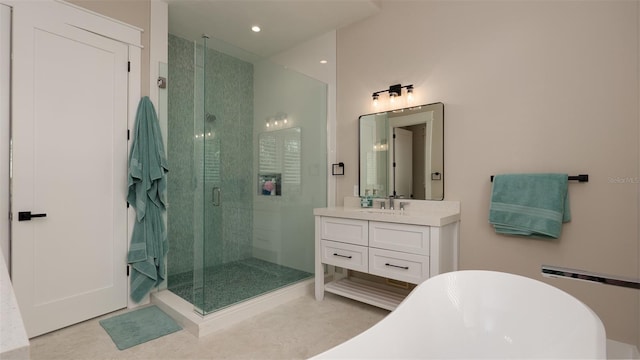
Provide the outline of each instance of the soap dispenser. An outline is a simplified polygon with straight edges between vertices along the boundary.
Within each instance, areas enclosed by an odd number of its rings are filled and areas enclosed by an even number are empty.
[[[370,202],[370,198],[371,198],[369,194],[369,189],[365,189],[365,196],[360,198],[361,206],[364,208],[371,207]]]

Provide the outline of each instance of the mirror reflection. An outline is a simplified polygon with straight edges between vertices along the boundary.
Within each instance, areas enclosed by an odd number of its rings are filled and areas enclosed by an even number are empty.
[[[385,112],[360,116],[359,121],[360,128],[359,135],[359,186],[360,196],[408,198],[426,200],[444,200],[443,122],[444,118],[444,106],[441,102]]]

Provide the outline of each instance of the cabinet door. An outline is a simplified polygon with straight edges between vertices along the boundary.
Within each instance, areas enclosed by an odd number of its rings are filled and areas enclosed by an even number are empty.
[[[429,278],[430,274],[429,269],[429,256],[411,254],[374,248],[369,248],[369,273],[375,275],[408,282],[414,284],[418,284]]]
[[[421,255],[429,255],[430,228],[427,226],[412,225],[393,223],[369,221],[369,246],[384,249],[392,250]]]
[[[368,244],[368,221],[342,218],[322,217],[321,224],[321,239],[337,241],[358,245],[367,246]]]
[[[322,240],[321,245],[321,261],[324,263],[363,272],[368,272],[368,248],[363,246],[354,245],[326,240]]]

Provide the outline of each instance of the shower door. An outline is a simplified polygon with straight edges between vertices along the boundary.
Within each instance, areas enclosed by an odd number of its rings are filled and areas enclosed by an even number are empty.
[[[205,314],[210,306],[212,275],[211,267],[220,262],[222,233],[222,201],[221,166],[220,159],[221,127],[215,107],[211,100],[215,98],[216,92],[209,82],[209,78],[211,73],[208,64],[211,57],[207,49],[207,37],[203,36],[195,45],[194,102],[194,159],[196,179],[196,190],[194,194],[194,273],[193,302],[195,309],[198,313]]]
[[[195,147],[194,151],[197,174],[197,186],[195,206],[199,207],[201,211],[195,211],[199,234],[196,234],[194,250],[195,268],[194,304],[198,312],[205,313],[222,308],[244,299],[242,292],[242,261],[251,258],[252,190],[251,184],[253,157],[252,135],[253,125],[253,65],[209,48],[206,36],[196,45],[195,104],[194,113]]]

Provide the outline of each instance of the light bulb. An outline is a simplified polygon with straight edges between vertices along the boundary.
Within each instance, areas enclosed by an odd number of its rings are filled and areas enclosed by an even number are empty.
[[[412,87],[408,87],[410,88],[407,88],[407,102],[408,104],[412,104],[414,100],[413,88]]]
[[[379,102],[379,95],[375,93],[373,95],[373,106],[376,107],[378,106]]]
[[[277,126],[278,126],[278,122],[279,121],[275,120],[274,125]]]
[[[393,92],[391,93],[390,94],[390,99],[389,101],[391,105],[395,105],[395,101],[397,96],[397,94]]]
[[[286,117],[283,119],[283,123],[286,124],[288,123],[288,119]]]

